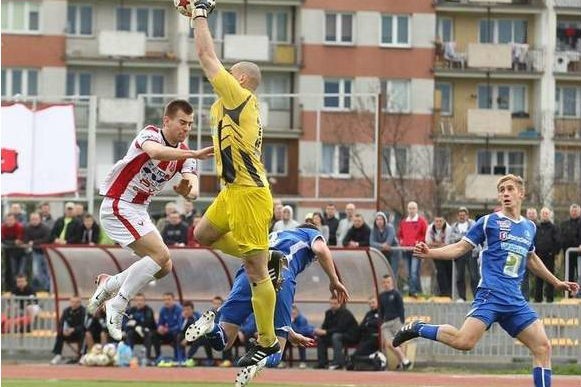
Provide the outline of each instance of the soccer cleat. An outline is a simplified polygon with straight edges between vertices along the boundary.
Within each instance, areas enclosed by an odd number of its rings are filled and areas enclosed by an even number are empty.
[[[280,345],[277,339],[274,344],[268,347],[263,347],[257,343],[248,350],[243,357],[238,360],[237,365],[241,367],[248,367],[257,364],[264,359],[271,355],[280,351]]]
[[[202,336],[208,334],[213,330],[214,326],[214,321],[216,314],[214,310],[209,310],[204,312],[202,316],[187,328],[185,335],[185,339],[189,342],[193,342]]]
[[[403,371],[408,371],[413,369],[413,364],[412,362],[408,360],[408,362],[406,363],[401,362]]]
[[[113,303],[110,301],[105,303],[106,317],[107,328],[110,336],[116,341],[120,341],[122,338],[122,320],[124,315],[123,310],[118,310],[114,308]]]
[[[282,285],[283,281],[282,272],[284,268],[288,266],[288,262],[286,258],[283,253],[277,250],[269,250],[268,272],[271,280],[276,291],[279,291]]]
[[[423,324],[423,322],[419,320],[415,320],[403,326],[396,334],[392,342],[393,347],[397,347],[401,345],[401,344],[414,338],[419,337],[418,329],[420,324]]]
[[[266,365],[267,358],[265,358],[256,364],[246,367],[239,371],[236,377],[235,383],[235,387],[244,387],[250,383],[260,372]]]
[[[107,281],[111,276],[107,274],[102,273],[97,276],[95,280],[95,284],[97,285],[96,289],[89,301],[87,308],[87,312],[92,315],[103,305],[103,303],[112,297],[113,293],[106,290],[105,285]]]

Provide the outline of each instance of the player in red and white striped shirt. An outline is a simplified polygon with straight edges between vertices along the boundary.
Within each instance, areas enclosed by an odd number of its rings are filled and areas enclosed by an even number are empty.
[[[158,194],[169,180],[178,172],[183,176],[179,184],[173,187],[176,192],[189,200],[197,197],[199,184],[197,159],[205,159],[213,156],[213,148],[209,147],[199,150],[189,150],[185,143],[193,121],[193,109],[189,102],[182,100],[173,100],[165,108],[162,129],[150,125],[142,130],[132,142],[124,158],[118,161],[107,176],[100,189],[100,194],[105,196],[100,209],[101,225],[111,239],[134,251],[141,259],[119,274],[112,276],[102,274],[97,277],[97,288],[89,302],[88,309],[91,314],[104,303],[107,316],[107,326],[112,339],[121,340],[122,336],[121,327],[122,315],[129,301],[148,283],[154,279],[164,277],[172,268],[169,251],[148,214],[147,208],[152,196]]]

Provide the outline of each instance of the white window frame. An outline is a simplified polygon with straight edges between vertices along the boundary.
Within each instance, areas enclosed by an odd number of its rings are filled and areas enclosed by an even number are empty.
[[[410,156],[410,148],[405,146],[384,145],[382,148],[382,178],[399,177],[406,177],[410,176],[411,172],[409,169],[409,165],[408,161]],[[397,153],[403,151],[405,154],[405,161],[403,164],[405,170],[401,176],[399,174],[397,160]],[[390,174],[388,170],[386,163],[388,163],[389,169],[394,173]],[[387,152],[389,153],[387,158],[385,154]]]
[[[556,182],[565,183],[575,183],[581,180],[581,155],[579,152],[571,151],[559,150],[555,150],[555,169],[554,174]],[[559,166],[557,162],[557,158],[559,155],[563,157],[562,168],[562,176],[558,178],[557,168],[558,170]],[[569,163],[573,163],[573,174],[572,177],[569,173]]]
[[[497,18],[495,19],[479,19],[478,24],[478,43],[482,44],[489,43],[483,41],[483,36],[481,36],[481,30],[480,25],[482,21],[488,21],[492,22],[492,42],[489,44],[501,44],[499,41],[499,21],[511,21],[511,38],[510,42],[506,43],[502,43],[503,44],[518,43],[515,40],[515,21],[524,21],[526,24],[525,35],[525,44],[528,40],[528,32],[529,22],[527,19],[511,18]],[[522,42],[518,42],[519,44]]]
[[[435,84],[435,89],[437,90],[439,85],[449,87],[450,92],[449,105],[449,110],[444,110],[443,106],[440,107],[440,115],[443,116],[453,116],[454,108],[454,92],[453,83],[449,82],[441,82],[437,81]],[[441,100],[443,100],[442,97]]]
[[[556,86],[556,108],[555,117],[566,119],[571,118],[581,118],[581,87],[571,86]],[[575,115],[564,115],[563,112],[564,97],[563,96],[564,90],[562,89],[568,88],[566,89],[573,88],[576,90],[576,98]]]
[[[456,41],[454,39],[454,19],[450,17],[446,17],[438,16],[436,22],[436,37],[440,38],[442,43],[452,42]],[[445,40],[444,37],[443,31],[442,21],[449,21],[451,25],[450,38],[449,40]]]
[[[438,178],[442,178],[448,181],[452,176],[452,153],[450,147],[434,147],[433,169],[434,176]],[[439,151],[445,154],[445,158],[446,164],[441,167],[438,165],[438,161],[437,157]],[[438,168],[443,168],[443,172],[440,176],[438,173]]]
[[[77,29],[74,33],[71,33],[67,24],[66,36],[85,38],[92,38],[96,35],[94,34],[95,26],[94,8],[91,4],[73,3],[67,5],[67,14],[68,12],[68,6],[75,7],[75,17]],[[80,34],[81,28],[81,20],[82,22],[81,13],[81,7],[87,7],[91,9],[91,34]],[[67,19],[67,23],[68,25],[68,17]]]
[[[161,76],[163,80],[163,89],[161,94],[165,93],[165,91],[167,84],[167,80],[165,75],[161,73],[149,73],[145,74],[141,73],[122,73],[129,76],[129,89],[127,98],[132,99],[137,98],[136,81],[137,76],[147,76],[147,89],[145,94],[153,94],[152,89],[152,77],[157,76]],[[115,92],[117,87],[116,80],[116,76],[121,74],[115,74],[114,80],[114,90]],[[152,103],[150,100],[148,103]]]
[[[513,114],[518,113],[513,111],[514,107],[514,98],[513,94],[515,88],[524,88],[524,113],[529,114],[528,87],[528,85],[524,84],[489,84],[491,85],[483,84],[478,84],[476,88],[477,102],[477,106],[480,106],[480,97],[478,91],[481,86],[485,87],[490,86],[492,105],[490,109],[493,110],[507,110]],[[499,109],[498,107],[499,87],[509,87],[509,105],[508,109]]]
[[[521,176],[526,176],[527,168],[527,155],[525,151],[518,150],[500,149],[489,149],[487,150],[481,149],[477,151],[476,158],[476,163],[475,167],[477,175],[498,176],[511,173],[515,174],[520,175],[520,173],[516,173],[512,168],[520,167],[520,165],[509,165],[509,153],[520,153],[523,155],[522,174]],[[490,168],[490,173],[480,173],[478,157],[481,152],[490,152],[491,157]],[[501,166],[507,167],[505,168],[504,173],[494,174],[495,167],[499,167]],[[504,159],[504,164],[500,164],[499,159],[498,161],[499,152],[503,152],[505,160]]]
[[[80,99],[88,99],[89,96],[92,95],[93,89],[93,80],[94,78],[93,73],[85,71],[68,71],[66,76],[68,82],[68,75],[73,73],[74,77],[74,84],[73,86],[74,90],[74,94],[66,94],[70,97],[75,97],[77,96],[82,98]],[[85,94],[81,95],[80,92],[80,78],[81,74],[88,74],[90,77],[90,87],[89,94]],[[68,85],[65,85],[65,91],[68,87]]]
[[[268,21],[269,15],[272,19],[272,31],[273,39],[268,38],[271,43],[282,43],[289,44],[291,41],[291,31],[290,24],[291,17],[289,12],[283,11],[270,11],[266,13],[266,22],[267,28],[268,26]],[[286,33],[286,40],[278,40],[277,34],[278,28],[278,15],[282,15],[280,14],[285,14],[287,22],[285,27]],[[268,34],[268,28],[267,29]]]
[[[353,79],[347,78],[326,78],[323,82],[323,91],[326,82],[338,82],[338,86],[339,90],[336,94],[325,95],[323,99],[323,110],[332,111],[348,111],[352,109],[353,105],[353,91],[354,83]],[[338,98],[338,106],[325,106],[325,97]],[[350,82],[350,86],[351,92],[346,94],[345,90],[346,82]],[[349,106],[347,106],[346,101],[349,97]]]
[[[199,174],[202,176],[216,176],[216,166],[215,159],[212,157],[207,159],[198,161],[199,165]],[[213,142],[211,138],[202,138],[201,147],[206,147],[213,146]],[[190,141],[189,146],[192,150],[198,148],[197,141],[193,140],[195,141]]]
[[[277,95],[286,94],[290,94],[291,82],[289,77],[283,74],[275,73],[269,75],[263,76],[259,90],[259,94],[273,94]],[[269,111],[279,111],[286,112],[290,111],[291,105],[291,99],[288,97],[264,97],[263,100],[267,102]],[[278,90],[273,90],[275,89],[274,85],[281,86]]]
[[[148,21],[146,37],[147,40],[162,41],[168,39],[168,13],[167,9],[160,7],[136,6],[117,6],[115,9],[115,16],[117,19],[117,9],[122,8],[129,9],[131,14],[130,17],[130,32],[139,32],[137,29],[137,9],[147,9],[148,13]],[[153,37],[153,10],[160,10],[164,11],[164,35],[160,37]],[[117,20],[115,20],[115,24],[117,24]]]
[[[344,178],[351,178],[351,151],[352,153],[351,145],[347,144],[338,144],[320,143],[321,159],[321,163],[319,173],[319,175],[323,177]],[[333,157],[331,169],[331,172],[323,172],[324,165],[323,150],[325,146],[329,147],[333,147]],[[342,149],[347,149],[349,153],[349,158],[348,156],[349,164],[349,171],[346,173],[340,173],[340,153]]]
[[[354,13],[344,12],[333,12],[329,11],[324,13],[323,32],[323,40],[324,44],[329,45],[345,45],[350,46],[354,45],[356,40],[355,36],[356,26],[356,16]],[[344,16],[351,16],[352,20],[351,27],[351,41],[342,41],[342,20]],[[336,20],[335,31],[335,40],[327,40],[326,32],[327,16],[334,15]]]
[[[283,143],[263,143],[262,148],[262,157],[266,158],[266,149],[267,147],[272,149],[271,154],[271,158],[270,163],[272,167],[273,171],[266,171],[268,176],[288,176],[288,145]],[[284,164],[284,170],[281,174],[277,172],[278,166],[278,153],[282,147],[285,151]],[[267,162],[264,158],[263,163],[266,169]]]
[[[43,28],[42,21],[42,2],[40,1],[9,0],[2,0],[3,3],[6,2],[7,8],[7,27],[2,29],[2,33],[8,33],[27,34],[36,35],[40,34]],[[25,25],[24,29],[14,29],[13,24],[13,20],[14,4],[18,2],[24,4],[24,12],[25,16],[24,25]],[[30,30],[29,20],[30,12],[36,10],[37,10],[39,15],[38,26],[38,30]],[[31,5],[35,4],[38,8],[31,9]]]
[[[380,18],[379,38],[380,46],[382,47],[411,48],[412,36],[412,23],[413,19],[411,15],[407,14],[382,14]],[[407,30],[408,42],[406,43],[398,43],[398,17],[402,17],[402,16],[406,17],[408,21],[408,32]],[[392,21],[392,42],[382,42],[383,30],[383,17],[391,17]]]
[[[398,114],[407,114],[411,113],[411,79],[385,79],[381,81],[381,89],[384,94],[385,98],[385,104],[382,108],[383,112]],[[400,110],[393,105],[391,100],[389,96],[394,83],[402,84],[406,86],[406,97],[405,106]]]
[[[29,72],[35,71],[37,75],[37,94],[32,96],[41,95],[41,71],[37,69],[29,68],[8,68],[4,67],[2,70],[5,74],[6,83],[7,84],[3,85],[6,91],[6,95],[2,95],[2,97],[15,97],[12,93],[13,79],[13,71],[18,70],[22,71],[22,78],[21,93],[18,95],[25,96],[29,96],[28,92],[28,88]]]
[[[189,94],[200,95],[202,96],[202,108],[208,110],[217,98],[213,91],[213,88],[210,83],[205,76],[201,75],[190,75],[188,80],[189,84],[188,86]],[[192,78],[198,79],[198,90],[191,90],[191,84],[190,82]],[[190,101],[193,105],[195,113],[197,112],[198,104]],[[206,86],[206,89],[203,87]]]

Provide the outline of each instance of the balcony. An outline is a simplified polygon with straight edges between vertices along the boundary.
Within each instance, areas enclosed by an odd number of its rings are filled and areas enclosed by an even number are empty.
[[[554,66],[553,72],[558,76],[570,77],[571,76],[577,77],[581,77],[581,51],[577,50],[570,50],[566,51],[558,51],[555,53]]]
[[[581,0],[554,0],[554,7],[558,9],[561,9],[565,10],[570,9],[575,11],[578,12],[581,10]]]
[[[469,43],[462,49],[457,47],[456,42],[447,42],[443,43],[436,43],[435,58],[435,72],[437,76],[458,77],[480,77],[487,72],[491,73],[492,78],[529,78],[534,79],[540,77],[544,69],[543,49],[532,48],[527,44],[489,44]]]
[[[554,120],[554,138],[555,142],[566,144],[574,144],[581,145],[581,118],[573,117],[569,118],[559,117]]]
[[[520,13],[538,13],[545,7],[544,0],[478,0],[434,0],[435,6],[438,11],[446,11],[451,12],[455,11],[464,12],[486,12],[487,8],[490,7],[492,12],[509,12],[514,11]],[[568,0],[570,1],[578,1],[576,0]],[[566,2],[567,0],[560,0]]]

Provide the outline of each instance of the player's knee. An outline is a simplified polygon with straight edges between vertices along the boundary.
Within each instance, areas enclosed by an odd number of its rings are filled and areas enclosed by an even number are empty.
[[[459,350],[465,351],[469,351],[473,349],[478,341],[474,338],[470,337],[459,337],[455,342],[455,348]]]
[[[542,340],[536,345],[532,347],[532,350],[535,355],[543,357],[550,357],[552,349],[551,344],[547,337]]]
[[[171,259],[170,261],[171,256],[170,252],[166,245],[162,245],[156,252],[155,260],[156,260],[158,264],[162,267],[162,269],[169,263],[171,266]]]

